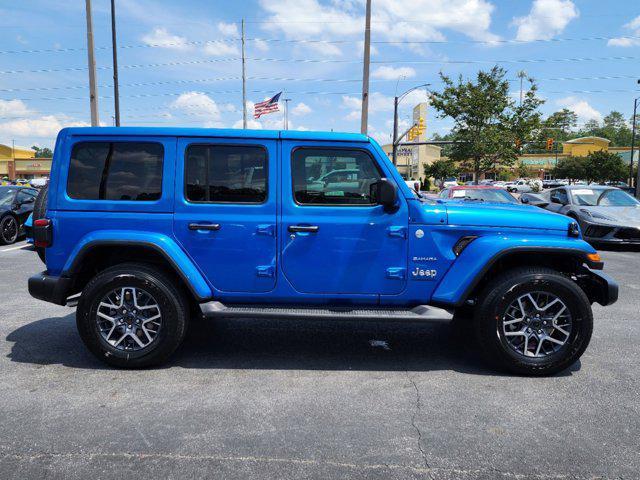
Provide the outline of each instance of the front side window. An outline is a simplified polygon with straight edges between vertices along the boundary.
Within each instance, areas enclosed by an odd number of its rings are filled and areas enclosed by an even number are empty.
[[[74,145],[72,152],[67,187],[67,193],[72,199],[89,200],[151,201],[160,199],[162,190],[162,173],[164,152],[162,144],[133,142],[84,142]]]
[[[225,203],[247,203],[254,204],[266,202],[267,196],[267,153],[265,148],[260,146],[252,146],[214,145],[198,144],[189,146],[186,151],[185,168],[186,188],[185,193],[187,201],[196,202]]]
[[[292,166],[294,197],[297,203],[304,205],[373,205],[377,203],[372,192],[372,186],[382,178],[372,157],[366,152],[361,150],[310,148],[302,148],[294,151],[292,158]]]

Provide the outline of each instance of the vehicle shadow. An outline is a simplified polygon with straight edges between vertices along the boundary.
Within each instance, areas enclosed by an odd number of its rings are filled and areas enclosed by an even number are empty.
[[[231,369],[395,371],[425,371],[448,370],[469,374],[493,376],[510,374],[496,370],[483,362],[476,348],[471,330],[459,332],[446,324],[410,323],[371,321],[329,320],[217,319],[192,321],[183,345],[163,368],[175,366],[193,369]],[[6,340],[13,343],[9,358],[15,362],[43,365],[61,364],[72,368],[103,369],[109,368],[93,357],[82,344],[75,326],[75,313],[64,317],[48,318],[24,325],[9,334]],[[560,375],[570,375],[581,368],[579,361]]]

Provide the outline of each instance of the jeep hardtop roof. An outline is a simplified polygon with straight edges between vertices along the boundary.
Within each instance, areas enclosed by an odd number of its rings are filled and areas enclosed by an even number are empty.
[[[111,136],[115,137],[136,136],[156,136],[226,138],[251,139],[311,140],[320,141],[349,142],[370,142],[369,136],[356,133],[323,132],[305,131],[279,130],[253,130],[231,129],[190,128],[178,127],[70,127],[61,130],[59,135],[80,136]]]

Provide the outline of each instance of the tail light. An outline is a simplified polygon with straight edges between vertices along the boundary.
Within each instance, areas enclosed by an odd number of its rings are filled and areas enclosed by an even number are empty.
[[[50,219],[44,218],[34,220],[33,224],[33,228],[34,246],[39,247],[46,248],[51,246],[52,242],[52,223]]]

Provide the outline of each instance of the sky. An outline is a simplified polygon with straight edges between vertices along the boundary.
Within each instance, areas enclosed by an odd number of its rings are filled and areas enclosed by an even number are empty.
[[[122,125],[173,126],[242,128],[240,21],[245,18],[249,128],[281,129],[283,116],[277,113],[253,120],[253,104],[284,90],[283,98],[289,98],[289,129],[359,131],[364,27],[364,0],[181,0],[116,0],[121,118]],[[384,144],[389,142],[392,124],[393,96],[427,82],[431,90],[441,89],[439,73],[467,78],[498,63],[507,70],[514,97],[519,95],[518,71],[523,70],[537,81],[545,115],[566,107],[578,113],[580,123],[601,118],[613,109],[631,117],[634,97],[640,96],[640,1],[633,0],[373,0],[369,134]],[[57,132],[65,126],[85,126],[90,122],[84,1],[0,0],[0,144],[53,146]],[[113,80],[109,0],[93,0],[100,121],[102,125],[113,125]],[[409,125],[412,106],[428,98],[427,90],[420,87],[402,101],[401,127]],[[438,117],[430,108],[427,120],[427,134],[448,132],[452,120]]]

